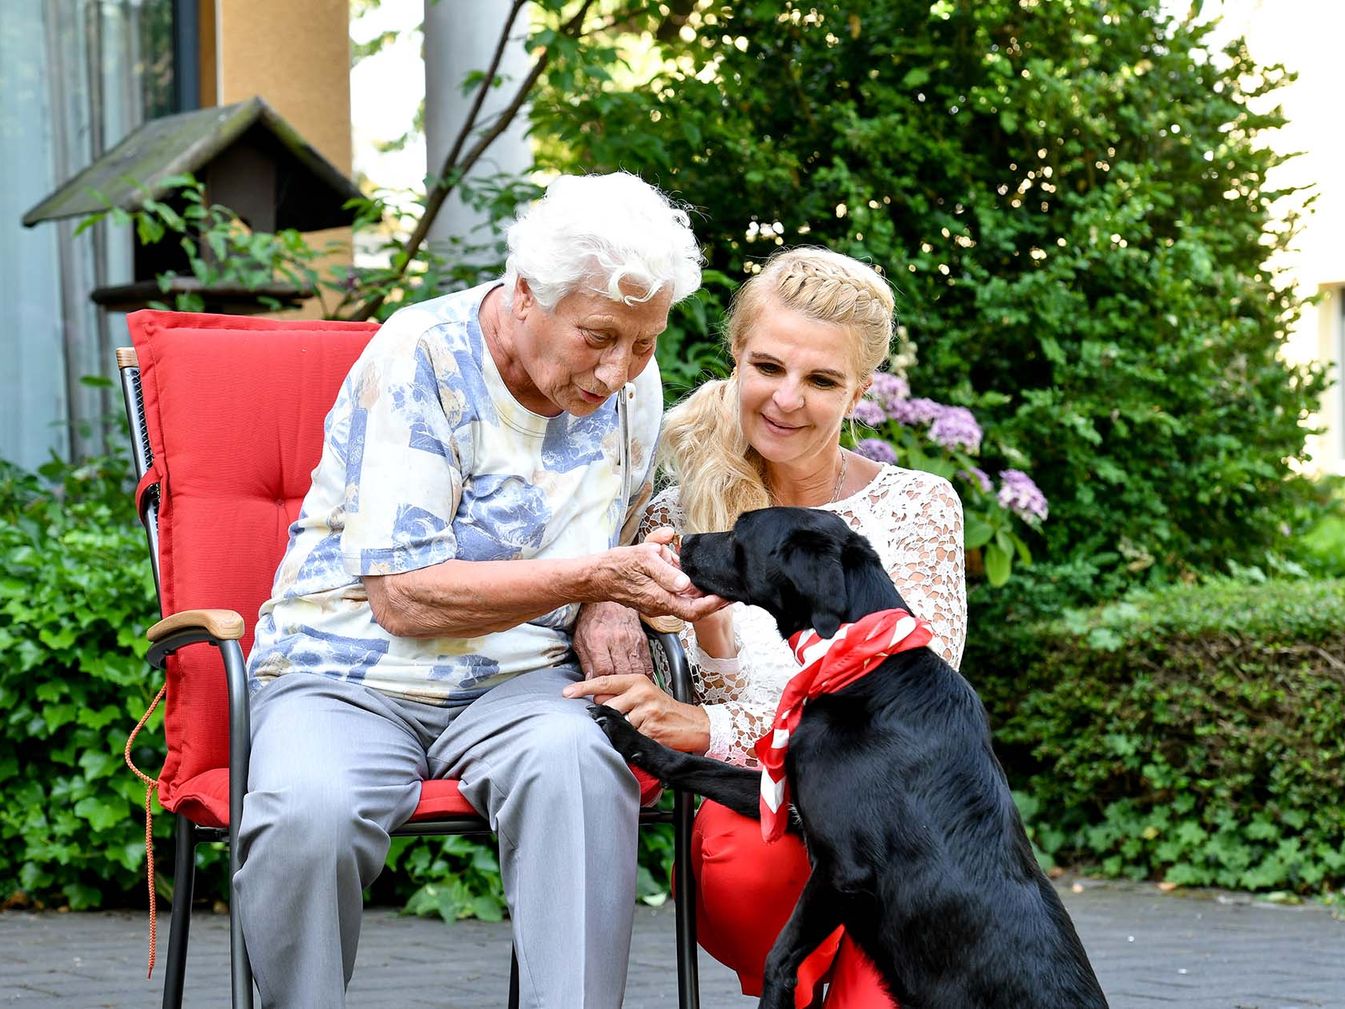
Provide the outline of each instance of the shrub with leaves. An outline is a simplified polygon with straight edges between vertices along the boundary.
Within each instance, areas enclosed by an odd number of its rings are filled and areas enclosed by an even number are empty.
[[[145,630],[157,615],[144,535],[135,519],[126,461],[113,456],[74,467],[53,461],[35,475],[0,462],[0,555],[5,559],[0,584],[0,701],[4,730],[0,737],[0,876],[5,882],[0,898],[10,905],[96,907],[109,898],[120,904],[144,888],[144,787],[127,770],[121,758],[127,735],[158,689],[147,675]],[[161,765],[164,751],[154,733],[157,718],[134,755],[151,772]],[[160,823],[160,837],[171,836],[171,821]]]
[[[984,648],[964,665],[989,707],[999,752],[1040,851],[1056,861],[1115,876],[1162,879],[1175,884],[1312,893],[1345,885],[1345,580],[1267,579],[1227,580],[1132,594],[1124,600],[1000,636],[991,655]]]

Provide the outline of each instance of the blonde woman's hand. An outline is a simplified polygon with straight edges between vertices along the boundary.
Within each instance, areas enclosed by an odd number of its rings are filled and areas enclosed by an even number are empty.
[[[643,675],[618,675],[598,677],[566,686],[561,693],[570,698],[589,696],[595,703],[607,705],[622,713],[639,732],[677,751],[704,754],[709,746],[710,719],[702,707],[679,702],[660,689]]]

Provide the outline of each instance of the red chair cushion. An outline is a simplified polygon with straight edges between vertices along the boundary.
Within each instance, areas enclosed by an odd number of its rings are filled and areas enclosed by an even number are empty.
[[[282,320],[141,310],[127,317],[139,363],[148,437],[159,483],[160,599],[164,614],[195,608],[229,608],[243,615],[246,627],[242,648],[248,654],[260,605],[269,597],[273,576],[321,453],[324,420],[351,365],[378,327],[373,323]],[[197,794],[201,774],[228,765],[227,699],[218,653],[199,644],[181,650],[168,661],[165,729],[169,755],[160,774],[159,797],[165,808],[195,817],[209,812],[208,792]]]
[[[227,828],[229,805],[229,773],[227,768],[217,768],[205,772],[190,781],[181,783],[180,794],[191,796],[181,802],[193,822],[209,827]],[[429,779],[422,782],[420,800],[409,821],[430,821],[445,817],[477,816],[476,810],[461,796],[458,781],[453,779]],[[641,804],[647,806],[656,802],[662,792],[659,782],[638,769],[632,768],[641,787]]]
[[[325,418],[348,371],[378,327],[375,323],[285,320],[145,310],[127,316],[139,363],[146,426],[160,498],[158,515],[161,607],[164,615],[189,609],[231,609],[244,618],[243,653],[249,653],[259,608],[269,596],[274,575],[321,453]],[[228,730],[226,689],[218,652],[204,643],[182,649],[168,659],[164,723],[168,754],[159,776],[159,798],[163,807],[213,827],[227,824]],[[472,813],[453,781],[428,781],[413,820]],[[642,801],[658,797],[658,783],[641,776]]]

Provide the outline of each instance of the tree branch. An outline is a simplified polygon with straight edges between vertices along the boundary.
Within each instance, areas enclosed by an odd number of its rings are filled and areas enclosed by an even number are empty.
[[[485,77],[475,96],[473,105],[427,197],[424,211],[416,227],[401,251],[388,280],[395,281],[403,276],[423,243],[442,205],[495,139],[505,131],[517,115],[549,62],[550,51],[544,49],[510,102],[495,118],[494,125],[457,161],[473,129],[487,90],[491,86],[509,38],[512,23],[526,0],[514,0]],[[561,34],[572,37],[582,34],[583,21],[594,0],[584,0],[579,9],[560,29]],[[376,313],[386,299],[386,291],[364,303],[350,318],[366,321]]]

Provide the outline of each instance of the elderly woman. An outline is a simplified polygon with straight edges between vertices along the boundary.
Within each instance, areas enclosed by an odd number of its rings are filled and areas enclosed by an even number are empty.
[[[625,546],[648,494],[662,399],[652,355],[672,304],[698,288],[700,256],[685,213],[634,176],[562,177],[508,231],[509,258],[503,280],[403,309],[390,318],[352,368],[327,419],[323,453],[260,619],[250,660],[253,747],[238,890],[246,941],[264,1006],[339,1008],[354,966],[364,890],[385,863],[390,830],[410,817],[426,776],[451,777],[498,833],[502,876],[514,923],[523,1005],[616,1009],[622,1000],[635,896],[638,786],[579,700],[563,697],[561,688],[584,677],[575,650],[617,662],[630,647],[632,609],[699,620],[723,603],[691,590],[663,540]]]

